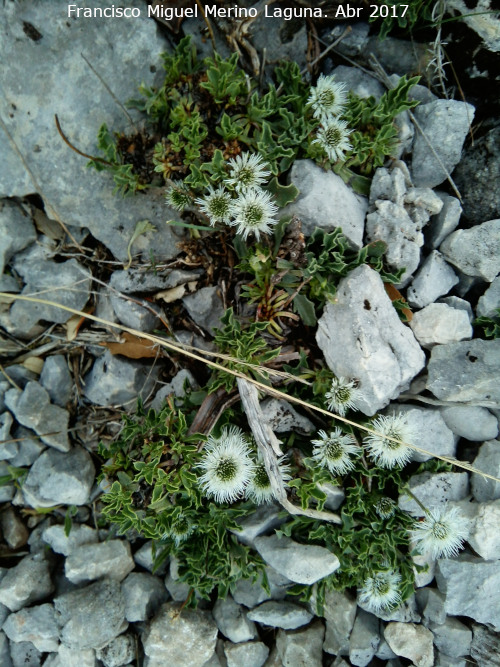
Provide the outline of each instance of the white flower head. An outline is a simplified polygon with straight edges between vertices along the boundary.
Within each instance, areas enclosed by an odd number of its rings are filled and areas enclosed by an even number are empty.
[[[333,75],[326,76],[321,74],[318,79],[315,87],[311,88],[310,96],[307,103],[313,108],[313,114],[315,118],[326,119],[335,116],[341,115],[346,102],[346,85],[342,83],[336,83]]]
[[[182,211],[193,203],[190,191],[184,183],[183,181],[174,181],[167,190],[166,195],[167,203],[178,211]]]
[[[379,517],[383,519],[388,519],[392,517],[395,513],[396,507],[397,507],[395,501],[388,497],[381,497],[375,505],[375,510]]]
[[[199,207],[201,211],[207,215],[212,226],[217,222],[229,223],[231,215],[232,197],[221,185],[216,190],[211,186],[208,187],[209,192],[206,196],[195,199],[195,202]]]
[[[355,382],[346,379],[342,377],[333,378],[330,390],[324,394],[327,401],[328,409],[334,412],[344,417],[348,409],[357,409],[358,402],[362,396],[362,391],[357,388]]]
[[[224,429],[219,439],[209,435],[199,467],[205,473],[200,477],[199,482],[206,496],[214,498],[217,503],[233,502],[242,496],[254,470],[255,465],[250,457],[250,448],[248,440],[239,428],[232,426]]]
[[[168,536],[172,538],[177,546],[178,546],[187,539],[195,531],[195,525],[184,512],[179,512],[172,522]]]
[[[265,466],[261,456],[259,456],[255,469],[249,482],[246,488],[246,497],[256,504],[260,504],[272,502],[275,497],[271,485]],[[278,458],[278,468],[282,481],[285,483],[291,479],[290,470],[290,466],[284,462],[284,457]]]
[[[392,468],[396,466],[403,466],[411,459],[412,453],[412,448],[403,443],[410,443],[414,437],[414,431],[406,422],[403,414],[395,415],[390,416],[380,416],[372,422],[370,426],[376,433],[370,433],[365,436],[363,440],[364,445],[368,451],[369,456],[374,459],[377,464],[384,468]],[[384,436],[402,441],[401,443],[395,442]]]
[[[333,162],[344,159],[344,153],[353,149],[352,145],[349,140],[349,136],[353,130],[348,129],[346,121],[340,120],[335,118],[331,118],[326,120],[317,132],[317,137],[312,143],[319,143],[326,153],[330,161]]]
[[[225,181],[226,184],[235,188],[238,192],[259,186],[266,182],[271,173],[267,168],[268,166],[259,154],[245,152],[235,158],[231,158],[228,163],[229,171],[229,176]]]
[[[329,434],[322,430],[318,431],[320,439],[311,441],[314,446],[312,456],[320,466],[328,469],[333,475],[343,475],[354,468],[354,463],[350,456],[359,456],[362,450],[356,443],[354,436],[343,433],[339,427],[335,427]]]
[[[429,511],[423,521],[417,523],[415,529],[410,532],[411,538],[415,541],[422,552],[429,552],[432,558],[436,559],[442,557],[448,558],[457,556],[459,551],[463,546],[463,542],[468,536],[468,524],[466,520],[456,507],[441,509]]]
[[[259,188],[252,188],[240,194],[231,207],[231,214],[234,219],[229,223],[233,226],[237,226],[237,231],[245,240],[252,232],[258,241],[261,233],[267,234],[271,232],[271,227],[278,223],[275,216],[279,208],[272,201],[271,194]]]
[[[398,605],[401,601],[401,595],[399,587],[401,576],[398,572],[391,570],[385,570],[376,572],[366,579],[362,587],[359,591],[359,601],[371,611],[377,613],[383,610],[389,610]]]

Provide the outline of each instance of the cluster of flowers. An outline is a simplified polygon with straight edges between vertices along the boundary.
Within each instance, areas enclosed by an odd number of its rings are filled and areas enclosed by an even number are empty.
[[[218,223],[237,227],[237,231],[245,240],[251,232],[259,239],[261,233],[268,234],[277,222],[276,215],[279,207],[273,202],[271,194],[261,187],[267,183],[271,173],[260,155],[246,152],[227,161],[228,175],[216,188],[209,186],[206,196],[193,199],[188,189],[183,182],[173,183],[167,192],[167,202],[176,209],[181,211],[195,203],[213,226]]]
[[[317,137],[313,142],[318,144],[323,148],[331,162],[343,160],[345,151],[353,150],[349,138],[352,130],[348,129],[347,122],[341,118],[346,102],[346,85],[335,82],[333,75],[326,76],[320,75],[316,87],[312,88],[308,103],[312,107],[314,117],[320,120],[320,127],[317,132]]]

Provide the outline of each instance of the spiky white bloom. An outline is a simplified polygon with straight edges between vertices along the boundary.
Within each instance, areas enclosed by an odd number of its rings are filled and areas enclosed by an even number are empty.
[[[356,443],[354,436],[343,433],[339,427],[335,427],[329,434],[322,430],[318,431],[320,439],[311,441],[314,446],[312,456],[320,466],[328,468],[331,473],[335,475],[342,475],[354,468],[354,463],[350,456],[359,456],[362,450]]]
[[[330,390],[325,393],[325,397],[328,409],[337,413],[341,416],[345,416],[348,409],[357,409],[358,402],[362,396],[362,391],[357,388],[355,382],[346,379],[342,377],[333,378]]]
[[[333,75],[326,76],[321,74],[318,79],[315,87],[311,88],[310,96],[307,103],[312,107],[314,117],[323,120],[331,117],[340,115],[346,103],[346,84],[336,82]]]
[[[459,551],[463,546],[463,542],[468,536],[468,522],[456,507],[428,511],[423,521],[417,523],[415,529],[410,532],[411,537],[422,552],[429,552],[432,558],[438,558],[443,557],[447,558],[457,556]]]
[[[319,143],[326,153],[330,162],[335,162],[344,158],[344,153],[353,149],[352,145],[349,140],[349,136],[353,130],[348,129],[347,122],[335,118],[331,118],[324,121],[323,125],[318,129],[316,139],[313,140],[313,143]]]
[[[212,226],[217,222],[225,223],[229,223],[231,215],[232,195],[221,186],[214,190],[213,186],[209,186],[207,195],[198,198],[194,201],[199,207],[201,211],[207,215]]]
[[[266,182],[271,173],[267,168],[268,166],[260,155],[256,153],[245,152],[235,158],[231,158],[228,163],[229,171],[229,176],[224,182],[228,185],[235,188],[238,192],[259,186]]]
[[[363,439],[363,443],[368,452],[369,456],[374,459],[377,464],[384,468],[392,468],[396,466],[404,466],[410,459],[412,455],[412,448],[403,443],[411,443],[415,435],[413,429],[407,424],[403,414],[397,415],[393,414],[392,416],[380,416],[371,423],[370,427],[378,433],[369,433]],[[403,442],[398,443],[388,439],[385,435]]]
[[[387,497],[382,497],[375,505],[375,510],[378,515],[383,519],[387,519],[392,517],[395,513],[396,507],[396,503],[391,498]]]
[[[193,523],[185,513],[181,511],[172,521],[168,535],[168,536],[172,538],[177,546],[178,546],[192,535],[195,529],[195,525]]]
[[[279,208],[272,202],[271,194],[259,188],[252,188],[240,194],[231,207],[231,213],[233,220],[229,223],[233,226],[237,226],[237,231],[245,240],[252,232],[258,241],[261,233],[267,234],[271,232],[271,227],[277,224],[277,219],[274,217]]]
[[[391,570],[383,570],[372,574],[372,576],[367,578],[359,592],[359,602],[364,605],[371,611],[375,613],[395,607],[401,602],[401,594],[399,588],[401,576],[398,572]]]
[[[262,457],[259,456],[255,469],[249,482],[246,488],[246,497],[256,504],[260,504],[272,502],[275,497]],[[291,479],[290,466],[284,462],[284,457],[278,458],[278,468],[282,481],[285,483]]]
[[[190,192],[186,185],[181,181],[173,181],[166,193],[166,199],[168,204],[177,210],[182,211],[188,206],[190,206],[193,202]]]
[[[224,429],[219,439],[210,435],[205,446],[204,455],[198,466],[205,473],[200,477],[199,482],[206,496],[214,498],[216,502],[233,502],[242,496],[254,470],[255,466],[250,456],[250,448],[248,440],[239,428],[232,426]]]

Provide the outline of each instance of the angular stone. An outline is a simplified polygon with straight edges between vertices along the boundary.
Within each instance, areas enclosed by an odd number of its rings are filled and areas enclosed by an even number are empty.
[[[79,545],[72,549],[65,561],[65,575],[68,580],[75,584],[107,577],[121,582],[134,568],[134,563],[131,553],[129,541],[117,539],[99,543]]]
[[[426,234],[429,246],[433,249],[437,249],[445,238],[455,230],[458,225],[462,212],[462,208],[458,199],[443,192],[436,192],[443,203],[443,207],[439,213],[433,217]]]
[[[461,229],[450,234],[440,246],[440,250],[446,260],[460,269],[460,271],[470,276],[477,276],[491,283],[500,271],[500,219],[494,219],[467,229]]]
[[[485,408],[474,406],[454,406],[446,408],[441,408],[440,412],[447,426],[458,436],[474,442],[480,442],[496,438],[499,430],[498,421],[494,415]]]
[[[163,271],[155,271],[131,268],[127,270],[114,271],[110,276],[109,284],[113,289],[128,295],[147,294],[160,292],[197,279],[202,274],[201,270],[193,270],[187,271],[180,269],[175,269]]]
[[[307,624],[313,619],[313,615],[306,609],[296,604],[286,601],[278,601],[270,600],[249,611],[247,616],[251,620],[264,625],[279,628],[286,630],[292,630]]]
[[[412,494],[416,496],[424,506],[429,509],[442,509],[448,502],[462,500],[468,495],[469,489],[468,476],[466,472],[458,473],[435,473],[426,472],[414,475],[410,478],[409,487]],[[414,516],[423,516],[423,509],[409,496],[404,494],[399,496],[398,503],[400,509],[409,512]]]
[[[267,537],[257,537],[254,542],[255,547],[266,563],[294,582],[310,585],[334,572],[341,566],[337,557],[324,547],[300,544],[286,537],[280,537],[274,535]]]
[[[232,644],[229,642],[225,642],[224,651],[227,661],[227,667],[240,667],[243,665],[246,667],[262,667],[266,661],[269,654],[269,648],[262,642],[250,642],[239,644]]]
[[[448,617],[443,625],[431,624],[429,627],[433,634],[435,647],[441,652],[453,658],[458,658],[462,656],[468,656],[470,653],[470,648],[472,640],[472,631],[457,619],[452,617]]]
[[[389,169],[380,166],[374,173],[370,188],[369,203],[374,205],[377,200],[387,200],[399,206],[403,206],[407,188],[410,184],[409,177],[409,173],[400,168],[396,167]]]
[[[335,655],[348,655],[349,651],[349,639],[355,620],[357,604],[355,599],[347,593],[333,590],[327,590],[325,595],[324,616],[326,623],[326,629],[323,648],[325,652]]]
[[[66,535],[64,526],[59,524],[55,524],[44,529],[42,535],[43,541],[49,544],[53,551],[67,556],[74,550],[80,546],[86,544],[96,543],[98,540],[98,534],[96,530],[84,524],[73,524],[69,535]]]
[[[212,613],[220,632],[228,639],[234,643],[246,642],[256,638],[258,635],[255,625],[249,618],[248,614],[234,600],[229,594],[226,599],[218,599],[213,608]]]
[[[122,634],[114,639],[104,647],[96,651],[96,657],[103,663],[104,667],[119,667],[133,663],[136,656],[136,651],[134,635],[130,634]]]
[[[36,231],[31,221],[21,206],[14,202],[4,198],[0,203],[0,276],[3,274],[5,267],[13,255],[22,250],[36,240]]]
[[[122,593],[125,603],[125,617],[129,622],[146,621],[155,613],[162,603],[166,602],[168,598],[168,594],[162,581],[160,578],[147,573],[137,572],[131,572],[122,582],[121,587]]]
[[[477,304],[476,313],[478,317],[487,317],[492,318],[498,315],[497,310],[500,309],[500,277],[496,277],[484,293],[479,299]]]
[[[318,483],[316,488],[327,496],[324,505],[325,509],[337,510],[343,502],[345,498],[345,493],[342,487],[331,484],[328,482]]]
[[[280,629],[276,637],[276,643],[277,651],[283,665],[291,666],[296,666],[307,665],[307,667],[321,667],[323,663],[322,660],[322,647],[324,636],[324,627],[321,621],[317,619],[306,628],[293,631],[285,631]]]
[[[95,468],[89,453],[81,447],[76,446],[66,453],[59,452],[53,449],[49,449],[42,453],[32,466],[24,483],[22,489],[25,500],[32,507],[49,507],[57,504],[74,505],[85,505],[89,500],[89,496],[95,476]]]
[[[358,667],[366,667],[371,661],[378,649],[380,642],[379,620],[371,614],[361,609],[358,611],[350,637],[349,646],[349,656],[350,662]]]
[[[156,661],[164,665],[171,664],[177,667],[201,667],[213,654],[217,638],[217,627],[211,616],[210,612],[185,608],[179,613],[180,605],[175,603],[167,603],[162,606],[145,631],[143,637],[144,652],[152,662]]]
[[[450,265],[446,263],[441,253],[434,249],[420,267],[407,291],[407,299],[410,305],[415,308],[423,308],[449,292],[453,286],[457,284],[459,279]]]
[[[0,441],[1,445],[0,450],[0,460],[8,460],[14,458],[18,452],[18,443],[11,440],[13,440],[10,436],[10,430],[13,423],[12,415],[6,411],[0,415]]]
[[[242,543],[254,547],[256,538],[261,535],[269,532],[278,527],[286,520],[280,515],[282,507],[275,503],[259,505],[256,510],[252,512],[247,516],[236,520],[242,530],[237,530],[231,529],[231,531],[238,539]]]
[[[50,403],[50,397],[47,391],[37,382],[28,382],[23,392],[13,388],[5,394],[5,402],[16,418],[23,426],[33,429],[39,435],[41,440],[51,447],[63,452],[68,452],[71,446],[68,437],[68,430],[69,414],[67,410]]]
[[[466,616],[485,624],[491,624],[496,631],[500,630],[500,608],[498,604],[498,592],[500,585],[500,561],[486,561],[463,553],[458,559],[442,559],[438,560],[436,572],[436,580],[439,590],[446,596],[445,610],[448,615],[457,616]]]
[[[112,293],[110,299],[115,315],[121,323],[129,327],[145,332],[150,332],[157,328],[160,323],[160,309],[155,304],[149,304],[146,300],[138,299],[138,297],[133,297],[133,301],[129,298]]]
[[[52,604],[43,604],[41,605],[21,610],[10,615],[5,622],[2,628],[11,641],[16,642],[31,642],[40,652],[57,652],[59,644],[59,629],[55,619],[55,612]]]
[[[476,664],[486,667],[500,667],[500,656],[498,650],[500,643],[500,633],[497,633],[488,628],[478,624],[473,624],[472,628],[473,632],[473,637],[470,656],[478,663]]]
[[[346,89],[353,92],[358,96],[365,99],[372,96],[379,100],[385,91],[384,87],[377,79],[358,68],[344,65],[340,65],[334,68],[332,73],[335,77],[335,81],[346,85]]]
[[[456,440],[452,431],[448,428],[439,411],[428,408],[422,408],[411,405],[395,405],[389,407],[386,411],[387,414],[395,414],[404,416],[404,421],[414,433],[410,443],[434,454],[443,456],[454,457],[456,452]],[[429,460],[432,457],[421,452],[414,451],[412,455],[412,460],[421,462]]]
[[[476,457],[472,465],[476,468],[484,472],[497,478],[500,478],[500,440],[492,440],[482,444]],[[474,499],[480,502],[499,499],[500,497],[500,483],[476,473],[472,473],[471,480],[471,486]]]
[[[156,411],[160,411],[165,405],[165,399],[172,394],[177,397],[183,397],[185,392],[184,385],[187,379],[189,385],[194,389],[200,388],[191,372],[186,369],[182,369],[172,378],[171,382],[164,385],[158,390],[152,402],[150,407]]]
[[[233,597],[236,602],[252,609],[262,602],[270,599],[277,600],[282,600],[287,595],[287,590],[293,583],[286,577],[280,574],[270,566],[266,566],[265,571],[270,590],[270,594],[264,589],[261,576],[255,582],[250,579],[239,579],[234,586],[233,593]]]
[[[295,160],[290,175],[290,182],[299,189],[300,194],[296,201],[290,204],[280,211],[280,216],[297,215],[302,222],[302,231],[307,236],[311,235],[316,226],[328,232],[340,227],[351,246],[357,249],[362,248],[364,224],[368,203],[366,198],[356,194],[339,176],[330,171],[326,172],[311,160]]]
[[[7,638],[4,632],[0,631],[0,664],[6,667],[13,667],[13,665],[9,649],[9,643]]]
[[[45,444],[38,439],[33,432],[21,426],[17,426],[12,433],[13,438],[18,440],[17,444],[18,450],[17,455],[10,460],[10,464],[16,467],[27,467],[31,466],[45,449]]]
[[[40,377],[40,383],[48,392],[52,402],[61,407],[65,407],[71,396],[73,386],[73,382],[69,371],[65,357],[62,355],[53,355],[46,358]]]
[[[126,630],[128,624],[125,618],[125,607],[119,583],[114,580],[103,579],[87,586],[64,594],[55,598],[56,619],[61,627],[61,640],[67,647],[78,650],[83,650],[92,648],[97,649],[104,647],[113,639]]]
[[[416,597],[419,608],[423,616],[423,624],[427,626],[431,623],[442,625],[445,621],[447,617],[445,609],[445,596],[436,589],[427,587],[429,588],[422,588],[416,591]]]
[[[38,556],[26,556],[14,567],[9,569],[0,581],[0,603],[8,607],[11,611],[15,612],[28,605],[44,598],[51,593],[54,589],[51,579],[49,566],[46,560]]]
[[[428,364],[428,375],[427,388],[439,399],[446,401],[481,404],[485,407],[500,407],[500,385],[497,381],[500,373],[500,339],[488,340],[473,339],[473,340],[435,346],[432,350],[430,360]]]
[[[182,302],[194,322],[203,329],[213,336],[216,328],[221,328],[222,324],[220,320],[224,313],[224,309],[218,286],[211,287],[203,287],[196,292],[183,298]]]
[[[413,180],[416,186],[433,188],[445,181],[447,177],[447,172],[451,173],[459,161],[461,156],[463,144],[473,120],[475,110],[473,106],[461,101],[439,99],[427,104],[419,105],[414,111],[414,115],[426,137],[422,135],[421,131],[417,128],[412,153],[412,169]],[[429,143],[433,146],[434,152],[429,148]]]
[[[358,403],[359,408],[365,415],[373,415],[408,387],[413,377],[421,370],[425,363],[425,356],[410,330],[400,320],[385,290],[379,274],[364,264],[353,271],[339,283],[336,296],[336,302],[327,304],[319,321],[316,339],[330,369],[338,376],[357,379],[363,395]]]
[[[265,420],[270,426],[275,433],[281,433],[289,431],[293,431],[303,435],[309,435],[317,429],[312,422],[306,417],[298,413],[292,405],[284,400],[272,398],[268,398],[261,402],[261,406]]]
[[[385,638],[391,649],[399,656],[409,658],[416,667],[433,667],[434,661],[433,636],[430,631],[422,626],[411,623],[406,623],[390,622],[386,627],[384,633]]]
[[[134,561],[143,568],[151,572],[152,572],[154,566],[153,547],[152,541],[148,541],[133,554]],[[169,563],[169,558],[167,557],[157,569],[154,574],[161,575],[165,573]]]
[[[13,667],[40,667],[42,663],[42,653],[30,642],[11,642],[10,647],[10,656]]]
[[[422,347],[427,348],[431,348],[437,344],[445,344],[455,342],[472,338],[473,330],[466,311],[453,308],[443,303],[432,303],[421,310],[414,313],[412,320],[409,324],[416,338]]]
[[[474,319],[474,314],[471,306],[469,302],[459,297],[455,296],[450,296],[446,297],[443,297],[438,300],[438,303],[443,303],[452,308],[466,312],[468,316],[470,322],[472,323]]]
[[[76,650],[68,647],[60,643],[58,653],[54,658],[54,661],[49,664],[49,659],[44,663],[44,667],[96,667],[96,659],[94,649],[80,650]]]
[[[27,528],[12,507],[7,507],[0,515],[0,525],[3,536],[3,539],[11,549],[15,550],[25,545],[28,539],[29,535]]]

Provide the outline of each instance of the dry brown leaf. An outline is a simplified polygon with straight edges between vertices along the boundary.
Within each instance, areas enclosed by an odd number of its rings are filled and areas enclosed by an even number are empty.
[[[40,374],[43,368],[44,362],[42,358],[38,357],[29,357],[23,361],[22,366],[29,370],[38,375]]]
[[[85,322],[86,318],[79,315],[74,315],[69,318],[65,324],[66,332],[66,339],[70,342],[76,339],[79,330],[82,324]],[[84,309],[84,312],[91,314],[93,312],[94,308]]]
[[[132,359],[151,358],[155,358],[161,355],[161,350],[152,342],[148,340],[125,332],[120,336],[120,342],[109,341],[101,342],[100,345],[107,347],[113,355],[122,355]]]
[[[393,284],[389,283],[384,283],[385,290],[392,302],[400,299],[406,303],[406,299],[402,295],[397,288],[395,288]],[[412,321],[413,314],[409,307],[407,308],[403,308],[402,311],[406,317],[408,322]]]

